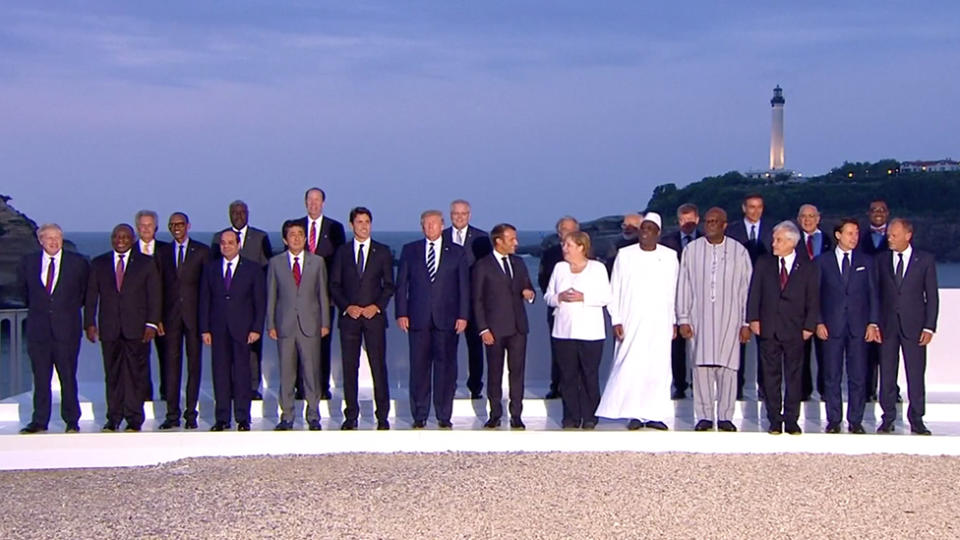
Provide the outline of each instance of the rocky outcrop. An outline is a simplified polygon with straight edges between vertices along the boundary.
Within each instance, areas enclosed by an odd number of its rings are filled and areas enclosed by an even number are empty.
[[[612,215],[580,223],[580,229],[590,235],[593,255],[598,259],[604,262],[616,255],[616,243],[621,239],[621,224],[623,220],[623,215]],[[543,251],[558,243],[560,238],[553,234],[544,238],[539,245],[527,245],[518,247],[517,253],[540,257]]]

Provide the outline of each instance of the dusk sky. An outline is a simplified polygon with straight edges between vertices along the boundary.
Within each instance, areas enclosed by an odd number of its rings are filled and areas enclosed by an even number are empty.
[[[0,193],[12,196],[12,204],[38,222],[57,221],[68,231],[106,231],[144,207],[159,211],[163,224],[173,210],[186,210],[196,231],[226,226],[228,202],[239,197],[250,203],[252,225],[276,231],[284,218],[304,215],[303,189],[316,184],[328,192],[327,214],[342,221],[354,204],[372,208],[375,230],[417,230],[419,213],[462,196],[473,203],[474,223],[485,228],[506,220],[524,229],[548,229],[562,213],[585,219],[643,209],[654,186],[671,181],[681,186],[705,176],[767,167],[772,88],[779,83],[785,91],[786,167],[814,176],[846,161],[960,158],[960,3],[956,2],[510,2],[56,2],[5,2],[0,11]]]

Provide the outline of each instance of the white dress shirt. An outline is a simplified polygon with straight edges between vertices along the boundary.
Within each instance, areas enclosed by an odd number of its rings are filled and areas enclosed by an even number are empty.
[[[751,229],[755,226],[756,241],[760,241],[760,233],[761,219],[754,223],[751,222],[745,217],[742,219],[745,226],[746,237],[748,241],[750,239]]]
[[[436,240],[432,241],[425,238],[425,264],[428,259],[430,248],[430,244],[433,243],[435,252],[435,260],[436,268],[439,269],[442,247],[442,240],[443,238],[441,234]]]
[[[242,249],[247,236],[248,227],[246,224],[243,228],[239,229],[232,228],[236,233],[237,231],[239,236],[238,241],[238,246]]]
[[[843,251],[838,245],[834,250],[838,266],[842,272],[843,264],[844,254],[847,254],[849,260],[851,265],[851,270],[853,269],[852,265],[853,251]]]
[[[228,260],[225,258],[223,259],[222,264],[221,276],[224,278],[226,277],[226,272],[228,263],[230,264],[231,278],[235,277],[239,260],[239,254],[232,259]]]
[[[138,240],[140,251],[141,253],[147,255],[151,256],[155,255],[156,242],[155,239],[148,242],[145,242],[141,239]]]
[[[791,251],[788,255],[783,257],[779,257],[777,270],[779,275],[780,268],[782,268],[781,263],[781,259],[785,264],[786,270],[788,277],[792,271],[792,267],[796,258],[796,251]]]
[[[466,240],[468,231],[469,225],[468,225],[461,229],[457,229],[456,227],[452,227],[452,241],[456,244],[462,246],[464,245]]]
[[[179,252],[181,245],[183,248],[183,256],[185,261],[188,253],[189,237],[186,237],[182,245],[174,240],[173,245],[174,246],[173,255],[175,268],[178,268]]]
[[[55,289],[61,269],[62,257],[62,249],[52,256],[48,255],[45,251],[41,251],[42,254],[40,278],[41,282],[46,289],[47,285],[47,275],[51,259],[54,263],[53,287],[49,287],[51,291]]]
[[[899,261],[899,256],[902,252],[903,258],[903,273],[905,277],[912,253],[912,245],[908,244],[907,248],[902,251],[903,252],[892,251],[892,263],[895,276],[896,274],[896,268]]]
[[[371,240],[368,236],[368,238],[362,242],[360,242],[355,237],[353,243],[354,259],[355,262],[358,258],[359,248],[362,244],[364,255],[364,263],[365,267],[369,257]]]
[[[302,274],[303,271],[305,254],[306,250],[302,250],[302,251],[295,255],[288,250],[287,252],[288,256],[288,260],[289,266],[292,271],[295,259],[299,263]],[[234,268],[234,272],[235,274],[235,265]]]
[[[612,294],[606,268],[602,263],[589,259],[584,269],[578,273],[573,273],[568,262],[562,260],[554,268],[544,298],[547,305],[554,309],[554,323],[551,333],[552,337],[560,339],[571,339],[591,341],[602,340],[606,338],[603,309],[611,300]],[[583,293],[583,302],[560,302],[559,297],[560,293],[571,289]]]

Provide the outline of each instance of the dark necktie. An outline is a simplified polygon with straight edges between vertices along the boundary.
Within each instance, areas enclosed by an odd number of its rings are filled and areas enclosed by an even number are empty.
[[[814,259],[813,236],[808,234],[806,244],[806,249],[809,259],[812,260]]]
[[[429,278],[430,282],[434,282],[436,278],[437,272],[436,258],[436,254],[433,242],[430,242],[427,257],[427,266]]]
[[[365,260],[363,248],[365,246],[361,243],[359,245],[356,264],[357,266],[358,274],[362,275],[364,268]]]
[[[297,287],[299,288],[301,281],[302,276],[301,269],[299,262],[299,257],[294,257],[294,261],[293,263],[292,270],[293,278]]]
[[[751,242],[755,242],[757,238],[756,233],[756,226],[757,225],[753,224],[750,231],[749,240]]]
[[[177,269],[179,270],[183,264],[184,260],[184,246],[185,245],[181,244],[179,246],[177,260]]]
[[[903,253],[898,253],[898,262],[895,269],[896,275],[896,280],[898,287],[902,285],[903,280],[904,276],[904,268]]]
[[[682,248],[685,248],[689,243],[692,239],[690,235],[683,235],[682,238],[682,243],[681,241]]]
[[[54,286],[55,266],[55,259],[51,256],[48,268],[46,278],[46,290],[49,295],[52,295]]]
[[[788,274],[785,263],[785,258],[780,257],[780,271],[779,278],[780,290],[783,291],[787,285],[788,279]]]
[[[116,265],[115,271],[115,275],[117,291],[121,291],[125,272],[124,259],[125,254],[120,254],[118,257],[118,261]]]
[[[844,283],[847,283],[849,280],[850,264],[851,266],[850,258],[850,254],[846,252],[843,254],[843,258],[841,266],[841,273]]]
[[[508,257],[504,256],[501,258],[502,262],[504,271],[506,275],[512,279],[513,275],[511,267],[508,260]]]
[[[231,286],[232,280],[233,275],[231,270],[232,262],[227,262],[225,275],[224,276],[224,284],[225,290],[229,291]]]
[[[237,229],[234,229],[235,233],[236,233],[238,242],[238,246],[242,249],[243,245],[243,238],[241,235],[241,231]]]

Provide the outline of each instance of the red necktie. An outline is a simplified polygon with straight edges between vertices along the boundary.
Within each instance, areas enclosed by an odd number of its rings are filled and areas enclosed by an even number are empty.
[[[299,288],[301,281],[302,274],[301,273],[301,268],[299,262],[299,257],[295,257],[292,269],[293,277],[297,287]]]
[[[780,258],[781,265],[779,277],[780,290],[783,291],[787,284],[788,279],[788,275],[787,270],[785,264],[785,258]]]
[[[806,248],[808,256],[811,260],[814,258],[813,245],[813,235],[808,235],[807,238],[806,244]]]
[[[52,295],[54,286],[55,266],[55,260],[52,256],[48,267],[46,283],[46,290],[50,296]]]
[[[118,261],[116,265],[115,272],[116,283],[117,291],[121,291],[125,272],[124,259],[125,254],[120,254],[118,257]]]
[[[309,241],[309,245],[308,245],[310,253],[315,253],[316,251],[317,242],[316,225],[316,221],[312,221],[311,223]]]

